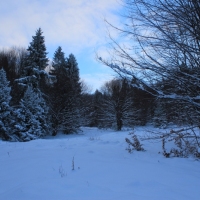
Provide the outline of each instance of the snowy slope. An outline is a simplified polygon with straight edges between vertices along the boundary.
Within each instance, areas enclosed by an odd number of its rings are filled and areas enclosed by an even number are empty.
[[[165,158],[157,152],[161,151],[161,144],[147,141],[143,142],[146,152],[134,152],[130,154],[125,150],[127,146],[125,139],[130,131],[115,132],[110,130],[99,130],[95,128],[83,128],[83,132],[77,135],[59,135],[25,143],[21,143],[17,142],[13,143],[0,141],[0,199],[5,200],[27,200],[31,199],[36,200],[69,200],[130,200],[144,200],[148,199],[159,200],[163,199],[178,200],[183,200],[190,199],[195,200],[200,199],[200,162],[190,158],[186,159],[182,158]],[[137,128],[135,134],[143,134],[142,128]],[[73,160],[75,170],[72,170]]]

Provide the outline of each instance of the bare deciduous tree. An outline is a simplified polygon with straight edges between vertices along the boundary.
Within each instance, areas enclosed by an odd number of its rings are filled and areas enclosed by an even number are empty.
[[[108,23],[111,27],[120,32],[125,39],[127,45],[118,42],[110,36],[113,43],[114,54],[111,60],[104,60],[100,58],[100,61],[111,68],[122,76],[129,77],[132,82],[132,86],[147,91],[157,98],[168,99],[172,102],[178,102],[191,108],[195,116],[199,116],[200,114],[200,56],[200,2],[196,0],[125,0],[126,13],[124,26],[123,30]],[[162,83],[163,81],[168,82],[171,88],[170,90],[157,83]],[[190,125],[194,125],[199,126],[199,121],[195,118],[195,122],[190,120]],[[191,131],[191,134],[189,138],[193,137],[199,140],[199,137]],[[199,146],[199,142],[197,142],[193,145]],[[190,114],[190,119],[193,117]]]
[[[99,59],[104,63],[120,74],[131,77],[131,79],[135,79],[134,85],[143,89],[147,90],[156,96],[163,98],[180,99],[196,106],[196,107],[200,107],[200,97],[196,91],[199,90],[198,83],[200,79],[200,61],[199,57],[200,51],[199,45],[200,39],[200,12],[200,3],[196,0],[191,0],[187,1],[183,0],[126,0],[127,14],[126,18],[127,22],[124,29],[120,29],[111,25],[111,26],[119,31],[129,39],[129,46],[121,45],[114,40],[112,40],[115,53],[111,60],[105,60]],[[165,78],[167,78],[174,81],[174,84],[187,88],[188,92],[187,94],[177,94],[171,91],[165,93],[158,87],[154,83]]]

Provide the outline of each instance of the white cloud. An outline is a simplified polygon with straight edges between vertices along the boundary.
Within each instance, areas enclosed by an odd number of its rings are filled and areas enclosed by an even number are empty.
[[[95,73],[93,74],[86,74],[82,75],[82,81],[83,79],[86,83],[87,84],[91,87],[93,92],[97,89],[99,90],[101,86],[103,86],[104,83],[113,79],[114,77],[114,75],[113,74],[101,73]]]
[[[98,44],[103,42],[105,37],[105,31],[104,18],[118,25],[118,17],[111,12],[120,8],[120,4],[115,0],[55,0],[33,0],[35,1],[27,0],[20,0],[16,1],[10,0],[5,1],[1,1],[0,6],[0,25],[1,23],[0,42],[1,46],[9,46],[16,45],[27,46],[37,28],[41,27],[44,32],[47,46],[61,45],[65,48],[69,48],[76,52],[83,51],[87,47],[93,47]]]
[[[113,14],[122,8],[121,7],[117,0],[19,0],[15,1],[11,0],[2,0],[0,3],[0,22],[1,26],[0,35],[0,48],[5,48],[13,46],[21,46],[27,48],[32,39],[32,37],[40,26],[44,33],[46,46],[51,58],[58,46],[62,46],[63,50],[67,55],[72,52],[74,55],[79,57],[79,66],[82,66],[80,73],[82,79],[83,79],[93,87],[93,90],[100,87],[104,82],[110,80],[113,76],[106,73],[109,71],[105,66],[101,65],[101,68],[97,62],[98,67],[94,66],[95,60],[95,51],[99,51],[106,56],[106,50],[104,53],[101,47],[107,43],[106,36],[107,38],[107,31],[104,20],[105,19],[119,27],[120,23],[120,19],[118,15]],[[88,74],[87,66],[81,61],[81,57],[87,57],[91,62],[93,71],[97,69],[96,73]]]

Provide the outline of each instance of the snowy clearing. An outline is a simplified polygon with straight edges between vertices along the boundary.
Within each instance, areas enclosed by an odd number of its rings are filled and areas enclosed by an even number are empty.
[[[139,152],[135,151],[131,154],[126,150],[127,146],[125,139],[130,131],[125,131],[117,132],[110,130],[101,130],[94,128],[82,128],[83,132],[79,134],[69,135],[62,135],[60,134],[55,137],[50,137],[24,143],[14,142],[15,143],[0,141],[0,199],[5,200],[22,200],[39,199],[80,200],[134,200],[143,200],[149,199],[158,200],[162,199],[179,200],[184,200],[189,199],[196,200],[200,198],[200,162],[192,158],[165,158],[157,152],[162,150],[160,143],[153,143],[149,141],[143,141],[145,152]],[[147,127],[139,127],[135,129],[135,134],[142,134],[146,131]]]

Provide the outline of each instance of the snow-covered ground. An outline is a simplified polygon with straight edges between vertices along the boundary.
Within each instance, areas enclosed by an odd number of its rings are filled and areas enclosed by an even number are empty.
[[[15,142],[15,143],[0,141],[0,199],[3,200],[55,200],[130,200],[144,200],[148,199],[157,200],[200,200],[200,161],[197,161],[193,158],[164,158],[163,155],[158,153],[161,149],[161,144],[147,141],[142,142],[146,151],[142,152],[135,151],[131,154],[126,150],[127,146],[125,139],[130,131],[125,131],[117,132],[109,130],[99,130],[95,128],[83,128],[83,132],[79,134],[69,135],[62,135],[60,134],[55,137],[50,137],[24,143]],[[136,134],[142,134],[145,129],[138,127],[135,131]]]

